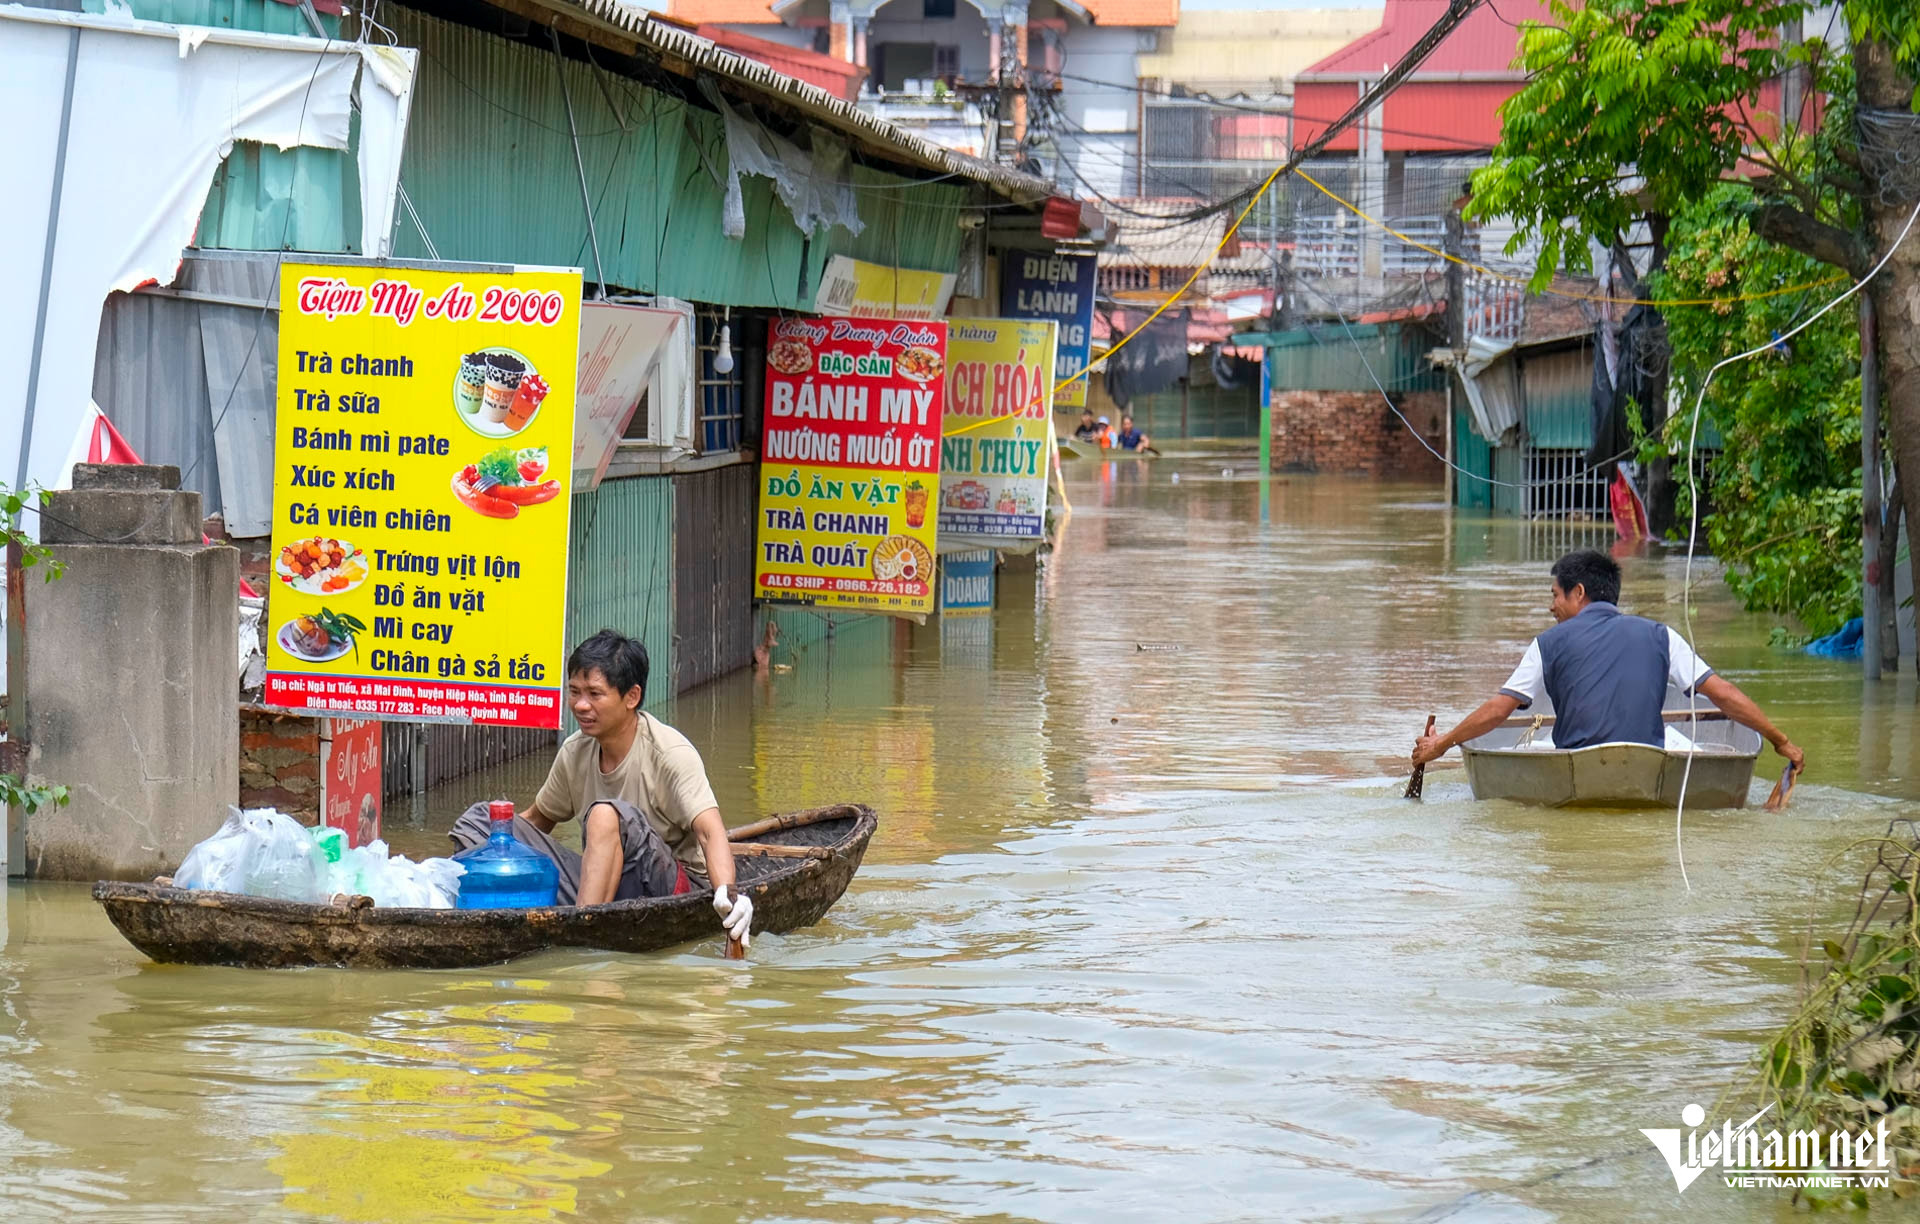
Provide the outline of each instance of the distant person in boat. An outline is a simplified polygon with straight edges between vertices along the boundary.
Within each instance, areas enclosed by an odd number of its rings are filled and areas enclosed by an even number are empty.
[[[1095,439],[1101,449],[1110,449],[1113,444],[1112,430],[1109,418],[1103,415],[1098,418],[1096,435]]]
[[[1706,697],[1731,719],[1755,730],[1799,770],[1804,768],[1804,752],[1771,722],[1756,702],[1698,658],[1679,634],[1662,624],[1619,612],[1620,566],[1601,552],[1583,550],[1566,555],[1552,566],[1551,612],[1557,624],[1536,638],[1500,691],[1447,733],[1419,737],[1412,756],[1413,764],[1423,764],[1498,727],[1517,710],[1528,709],[1544,692],[1551,700],[1555,717],[1552,734],[1555,749],[1573,749],[1617,741],[1664,746],[1662,710],[1668,685]]]
[[[1117,446],[1121,449],[1129,451],[1143,451],[1149,448],[1150,444],[1147,437],[1134,426],[1133,418],[1129,415],[1123,414],[1120,429],[1114,439]]]
[[[752,916],[751,900],[732,889],[737,877],[726,829],[698,751],[682,734],[640,709],[649,675],[649,658],[642,642],[605,628],[578,645],[567,659],[567,701],[580,730],[566,739],[532,805],[515,818],[512,832],[523,844],[554,860],[560,868],[559,903],[585,906],[632,898],[668,896],[709,889],[730,936],[746,944]],[[450,835],[459,850],[483,844],[491,832],[486,805],[480,802],[460,817]],[[550,836],[556,824],[581,818],[584,855],[560,846]]]
[[[1075,440],[1092,442],[1098,440],[1100,429],[1094,415],[1091,410],[1083,410],[1079,424],[1075,431],[1074,436]]]

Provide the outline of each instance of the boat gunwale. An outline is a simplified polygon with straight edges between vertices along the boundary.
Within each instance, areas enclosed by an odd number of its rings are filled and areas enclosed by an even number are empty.
[[[697,891],[665,897],[628,898],[590,906],[556,906],[476,909],[364,906],[359,908],[330,904],[303,902],[134,881],[96,881],[91,896],[102,905],[117,904],[185,906],[266,921],[318,926],[360,926],[482,929],[492,926],[567,928],[581,922],[593,923],[681,908],[695,909],[711,905],[707,892]],[[866,804],[844,804],[844,815],[828,817],[807,828],[844,820],[850,825],[845,832],[820,848],[829,851],[825,857],[785,860],[739,885],[749,896],[834,868],[869,839],[877,827],[877,814]],[[790,844],[796,829],[773,829],[734,844]]]

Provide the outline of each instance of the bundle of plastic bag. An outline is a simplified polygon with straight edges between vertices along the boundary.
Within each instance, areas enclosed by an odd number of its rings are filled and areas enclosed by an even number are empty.
[[[430,858],[417,863],[402,855],[389,855],[386,843],[377,840],[343,854],[342,864],[353,872],[353,888],[342,889],[371,897],[377,906],[446,909],[454,908],[459,892],[459,879],[464,873],[464,867],[448,858]]]
[[[176,887],[228,892],[300,902],[315,902],[325,899],[324,883],[328,867],[325,854],[304,825],[270,808],[242,810],[230,807],[229,816],[216,833],[190,850],[174,878]]]
[[[366,895],[379,907],[454,908],[464,867],[448,858],[432,858],[416,863],[401,855],[390,856],[386,843],[376,840],[363,847],[347,848],[343,831],[323,826],[311,829],[274,809],[232,809],[219,831],[190,850],[174,878],[176,887],[219,891],[311,903],[325,903],[335,896]]]

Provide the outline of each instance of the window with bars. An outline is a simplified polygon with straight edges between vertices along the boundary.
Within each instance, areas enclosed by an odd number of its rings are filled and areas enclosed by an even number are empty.
[[[698,417],[695,434],[701,453],[710,454],[738,450],[740,443],[743,413],[742,373],[738,326],[732,328],[733,369],[723,374],[714,369],[722,329],[729,321],[720,310],[702,309],[697,312],[697,335],[696,352],[698,375],[696,406]]]

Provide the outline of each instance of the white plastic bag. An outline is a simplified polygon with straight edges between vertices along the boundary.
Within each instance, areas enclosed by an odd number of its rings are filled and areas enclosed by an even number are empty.
[[[229,892],[301,902],[324,901],[324,884],[329,866],[324,853],[304,825],[270,808],[243,811],[230,807],[228,818],[216,833],[189,851],[174,879],[177,887]]]
[[[459,891],[458,881],[465,868],[447,858],[434,858],[415,863],[402,854],[388,857],[385,843],[377,840],[355,852],[358,866],[357,891],[372,898],[378,907],[454,909]]]

